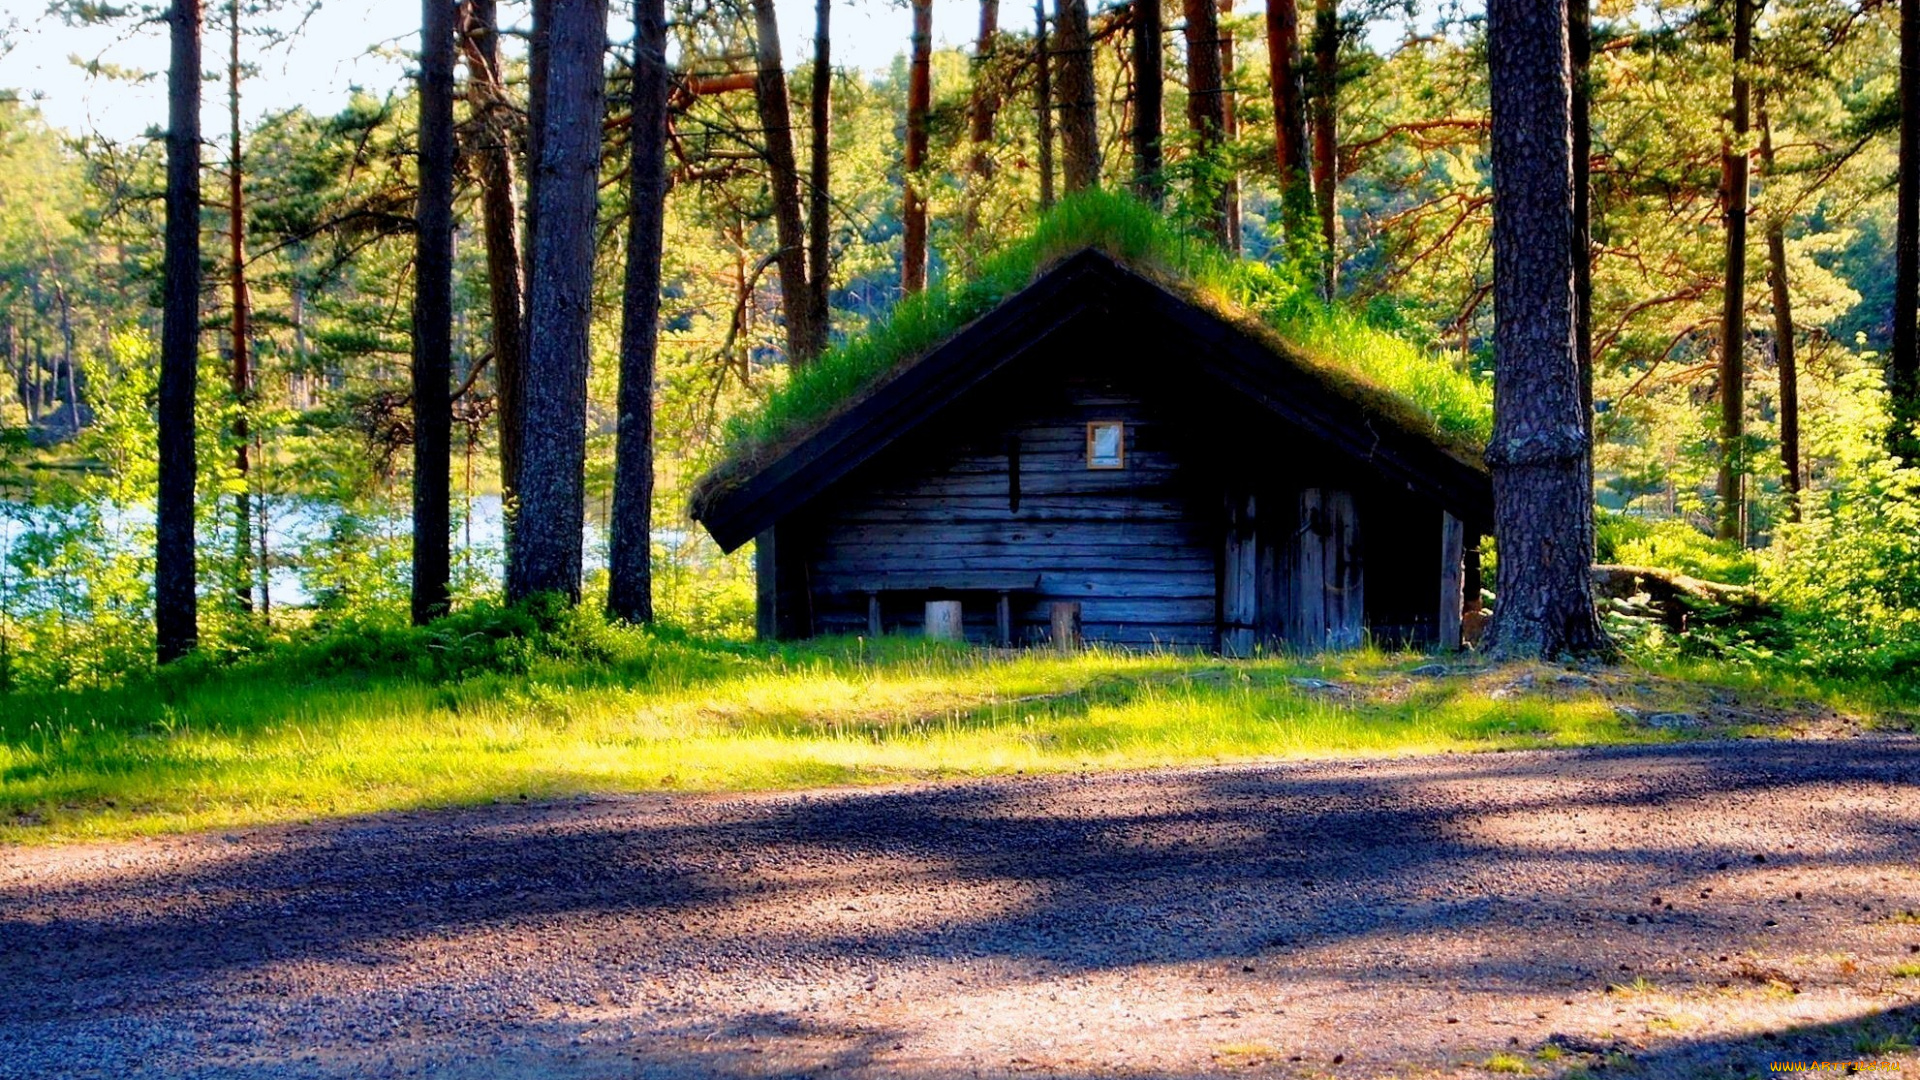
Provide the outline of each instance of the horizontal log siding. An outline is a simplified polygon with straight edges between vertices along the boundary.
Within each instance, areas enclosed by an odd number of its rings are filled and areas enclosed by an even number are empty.
[[[808,566],[818,632],[865,633],[867,605],[857,586],[886,574],[896,581],[917,571],[1005,576],[1015,571],[1038,574],[1040,590],[1013,596],[1014,637],[1028,644],[1046,639],[1051,601],[1080,601],[1087,640],[1146,647],[1211,648],[1216,643],[1216,497],[1200,496],[1172,441],[1172,429],[1138,396],[1094,378],[1066,378],[1025,408],[979,407],[899,447],[839,485],[813,510]],[[1086,468],[1085,424],[1099,419],[1127,422],[1126,469],[1107,471]],[[883,598],[883,626],[890,632],[918,630],[927,595],[895,592]],[[991,642],[995,632],[994,592],[963,593],[968,639]],[[1009,438],[1017,439],[1020,457],[1020,509],[1012,510],[1009,486]]]

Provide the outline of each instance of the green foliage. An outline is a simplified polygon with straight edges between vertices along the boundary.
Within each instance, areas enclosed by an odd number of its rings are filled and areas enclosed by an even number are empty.
[[[1602,509],[1596,513],[1597,561],[1601,563],[1664,568],[1713,582],[1741,585],[1753,584],[1761,571],[1757,554],[1733,542],[1717,540],[1687,522],[1679,519],[1648,520]]]

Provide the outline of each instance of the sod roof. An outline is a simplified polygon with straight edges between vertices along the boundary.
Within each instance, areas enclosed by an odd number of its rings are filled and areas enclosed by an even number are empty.
[[[1490,391],[1452,356],[1434,354],[1314,295],[1311,283],[1275,265],[1231,258],[1204,241],[1178,231],[1150,208],[1127,196],[1095,192],[1065,200],[1041,220],[1032,234],[981,264],[974,275],[905,299],[871,332],[846,341],[794,374],[761,408],[736,420],[727,431],[727,456],[695,486],[692,511],[729,549],[738,544],[738,530],[714,526],[742,516],[739,505],[747,487],[765,488],[784,474],[774,466],[815,444],[878,395],[907,393],[902,377],[942,353],[949,364],[968,338],[983,339],[982,321],[1080,253],[1098,252],[1106,264],[1228,327],[1269,354],[1270,368],[1303,374],[1326,393],[1463,467],[1484,474],[1479,455],[1491,428]],[[925,370],[908,383],[927,381]]]

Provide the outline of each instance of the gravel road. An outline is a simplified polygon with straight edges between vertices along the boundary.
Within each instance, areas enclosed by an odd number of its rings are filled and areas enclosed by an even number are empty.
[[[1920,740],[1858,739],[1409,758],[1035,778],[773,795],[600,798],[99,845],[0,849],[0,1077],[192,1077],[1195,1076],[1477,1076],[1601,1067],[1604,1075],[1764,1075],[1775,1060],[1890,1059],[1920,1073]]]

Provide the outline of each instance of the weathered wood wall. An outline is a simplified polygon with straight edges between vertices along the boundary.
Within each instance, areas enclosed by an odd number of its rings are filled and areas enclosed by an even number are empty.
[[[1070,374],[1048,385],[1023,384],[1019,402],[986,402],[896,448],[881,462],[856,474],[804,514],[806,569],[817,633],[865,633],[869,614],[863,587],[882,574],[897,582],[918,573],[975,574],[985,583],[1017,571],[1036,573],[1040,588],[1013,596],[1013,640],[1030,643],[1045,638],[1052,600],[1081,601],[1086,639],[1142,646],[1213,648],[1216,643],[1216,566],[1218,495],[1207,497],[1166,416],[1116,379]],[[1086,423],[1119,419],[1127,424],[1126,468],[1110,471],[1086,468]],[[890,592],[882,598],[882,625],[890,632],[918,627],[928,594]],[[995,638],[995,593],[985,590],[964,595],[968,638],[984,642]]]

